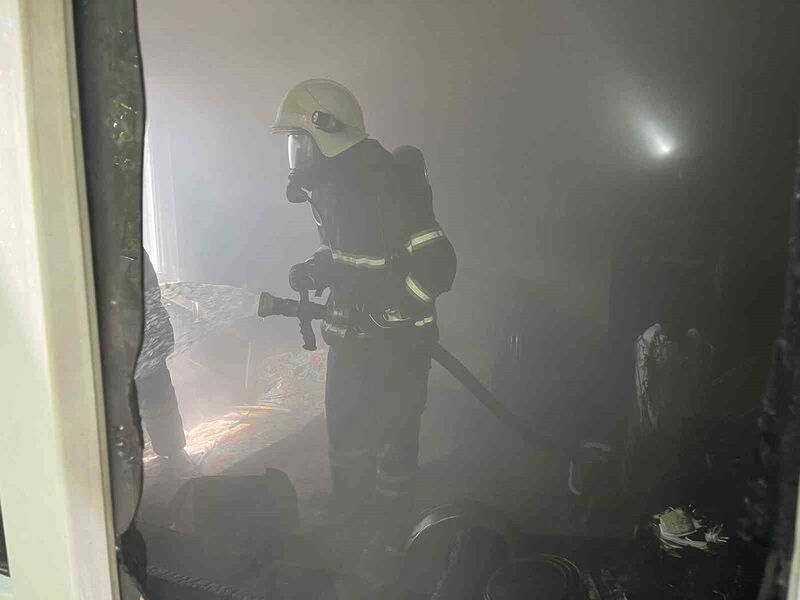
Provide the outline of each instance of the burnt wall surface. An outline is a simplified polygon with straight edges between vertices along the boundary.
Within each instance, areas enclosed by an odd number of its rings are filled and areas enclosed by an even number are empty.
[[[788,591],[790,569],[795,540],[795,521],[797,513],[798,476],[800,469],[800,362],[800,151],[796,154],[794,187],[791,202],[791,234],[788,247],[788,261],[785,277],[784,305],[781,329],[773,348],[772,363],[765,391],[761,399],[761,410],[758,421],[761,437],[759,452],[762,467],[750,483],[751,493],[744,499],[749,513],[744,523],[744,533],[747,538],[770,549],[762,598],[785,598]]]
[[[109,445],[114,524],[123,559],[131,566],[134,552],[126,535],[138,507],[142,482],[142,437],[133,379],[135,361],[141,344],[143,324],[142,278],[141,192],[144,119],[144,99],[135,4],[134,0],[113,0],[105,3],[79,0],[73,4],[86,185],[90,222],[104,395]],[[135,594],[134,585],[123,569],[121,573],[124,594]]]

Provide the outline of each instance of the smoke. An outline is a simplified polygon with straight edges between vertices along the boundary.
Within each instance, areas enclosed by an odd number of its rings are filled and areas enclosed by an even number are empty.
[[[571,427],[587,406],[604,404],[595,379],[604,370],[612,257],[635,212],[675,202],[678,165],[689,164],[697,176],[681,191],[680,206],[702,203],[736,225],[750,277],[759,277],[758,266],[782,251],[793,138],[798,49],[793,29],[798,9],[797,2],[732,3],[724,0],[643,2],[636,0],[589,2],[546,0],[408,0],[313,0],[302,2],[183,0],[139,0],[139,11],[155,194],[172,221],[161,225],[175,237],[178,253],[172,274],[182,281],[200,281],[289,296],[286,272],[317,249],[317,231],[308,207],[289,205],[285,199],[287,163],[284,139],[269,132],[282,95],[304,78],[325,77],[342,82],[356,94],[364,109],[368,132],[389,150],[404,143],[420,147],[425,154],[438,218],[460,257],[455,287],[437,305],[444,342],[486,382],[497,367],[508,335],[528,335],[530,387],[515,408],[560,427]],[[439,405],[431,408],[423,438],[448,435],[457,410],[462,428],[489,428],[478,407],[471,409],[459,398],[431,392]],[[434,371],[432,390],[454,389]],[[747,227],[756,219],[766,224],[757,235]]]

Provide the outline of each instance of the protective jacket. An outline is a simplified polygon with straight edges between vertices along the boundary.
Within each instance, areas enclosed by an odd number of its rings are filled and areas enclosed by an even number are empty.
[[[311,259],[318,264],[326,263],[327,283],[332,288],[329,302],[346,307],[361,316],[348,322],[324,321],[322,331],[329,344],[337,339],[375,335],[393,335],[411,331],[427,336],[438,337],[435,306],[436,297],[450,289],[455,275],[456,259],[453,248],[434,216],[431,190],[424,176],[418,177],[373,139],[366,139],[340,154],[323,162],[312,195],[313,212],[319,228],[322,246]]]

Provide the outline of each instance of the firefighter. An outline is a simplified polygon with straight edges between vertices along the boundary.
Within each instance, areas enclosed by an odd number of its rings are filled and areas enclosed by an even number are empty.
[[[329,348],[325,398],[332,484],[331,519],[340,526],[348,529],[359,515],[372,514],[377,522],[369,551],[395,553],[413,511],[420,421],[426,401],[431,343],[438,339],[435,304],[437,297],[451,288],[457,262],[454,250],[434,216],[431,192],[421,151],[403,146],[393,154],[367,135],[359,102],[347,88],[330,80],[316,79],[302,82],[287,94],[278,110],[272,132],[287,135],[290,171],[286,198],[292,202],[309,202],[323,243],[310,259],[291,268],[288,280],[295,291],[330,289],[328,318],[320,326]]]
[[[137,364],[135,379],[142,423],[150,439],[154,452],[167,461],[170,474],[189,474],[194,466],[185,450],[186,440],[175,392],[166,360],[174,346],[174,335],[169,316],[162,304],[158,278],[147,252],[143,250],[144,276],[144,299],[145,319],[143,351]]]

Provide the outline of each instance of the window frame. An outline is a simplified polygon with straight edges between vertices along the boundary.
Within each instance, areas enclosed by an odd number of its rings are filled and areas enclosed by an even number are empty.
[[[120,598],[112,520],[107,447],[96,312],[78,104],[72,2],[65,0],[0,0],[0,21],[5,32],[0,41],[0,119],[5,133],[0,138],[0,214],[0,331],[4,331],[0,352],[5,384],[4,418],[0,420],[0,488],[11,578],[0,581],[0,597],[21,600],[48,598],[103,600]]]

